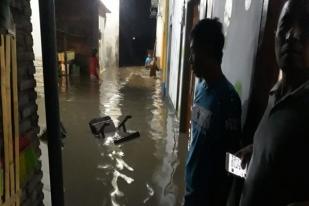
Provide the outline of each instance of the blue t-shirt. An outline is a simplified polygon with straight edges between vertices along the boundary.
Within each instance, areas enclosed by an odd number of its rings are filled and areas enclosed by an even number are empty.
[[[210,86],[203,80],[200,80],[197,86],[192,111],[192,134],[191,143],[186,163],[186,186],[185,205],[202,205],[206,206],[221,205],[225,204],[231,181],[225,169],[225,160],[226,152],[234,152],[239,149],[240,140],[241,114],[241,102],[239,96],[230,82],[222,75],[222,78]]]

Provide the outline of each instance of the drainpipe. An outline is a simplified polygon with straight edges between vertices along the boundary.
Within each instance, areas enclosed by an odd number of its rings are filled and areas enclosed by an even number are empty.
[[[55,9],[54,0],[39,0],[41,31],[42,44],[43,66],[44,84],[45,96],[46,118],[47,127],[48,145],[49,162],[50,176],[51,194],[52,206],[64,206],[63,178],[62,169],[62,159],[60,139],[60,126],[59,103],[58,95],[57,72],[56,44],[55,21]]]

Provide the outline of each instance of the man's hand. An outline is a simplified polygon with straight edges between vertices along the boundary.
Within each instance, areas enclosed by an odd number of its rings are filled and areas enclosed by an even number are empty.
[[[253,144],[249,145],[243,148],[234,154],[238,157],[242,160],[242,161],[241,165],[243,169],[244,169],[249,162],[251,158],[253,151]]]

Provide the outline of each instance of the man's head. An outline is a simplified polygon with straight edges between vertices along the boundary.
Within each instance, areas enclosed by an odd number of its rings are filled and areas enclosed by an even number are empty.
[[[288,73],[303,72],[309,73],[309,0],[288,0],[282,10],[279,20],[276,35],[276,51],[277,61],[280,67],[284,73]]]
[[[222,60],[224,43],[224,37],[222,29],[222,24],[216,19],[204,19],[199,22],[194,28],[191,33],[191,40],[190,47],[191,49],[190,62],[192,65],[194,73],[198,77],[206,77],[207,73],[212,72],[212,70],[220,68]]]

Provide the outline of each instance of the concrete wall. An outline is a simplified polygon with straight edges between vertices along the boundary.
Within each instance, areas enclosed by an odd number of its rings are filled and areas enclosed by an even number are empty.
[[[207,3],[210,3],[206,1],[208,0],[200,0],[200,5],[199,9],[200,7],[199,14],[200,14],[199,18],[202,19],[206,18],[207,17],[207,13],[206,9],[207,7]]]
[[[41,39],[40,20],[39,11],[39,7],[38,0],[31,0],[31,9],[32,11],[31,22],[33,26],[33,29],[32,34],[34,42],[33,43],[33,49],[35,57],[35,58],[42,59],[42,54]]]
[[[186,0],[185,2],[184,17],[183,21],[182,30],[181,49],[181,55],[178,57],[181,58],[181,59],[179,67],[180,67],[179,83],[178,90],[179,95],[178,96],[177,115],[179,117],[181,116],[181,112],[183,104],[183,95],[186,99],[188,95],[186,91],[184,95],[184,89],[188,84],[188,82],[184,83],[183,81],[188,81],[186,80],[191,78],[183,78],[186,76],[190,77],[190,69],[192,68],[188,68],[189,66],[187,63],[187,56],[190,51],[187,44],[190,37],[190,30],[188,34],[187,32],[187,28],[189,28],[190,22],[186,22],[191,20],[192,19],[187,19],[188,11],[188,4],[189,0]]]
[[[263,1],[237,0],[222,0],[222,1],[213,1],[213,17],[218,17],[224,24],[224,30],[226,38],[226,41],[222,66],[223,70],[227,77],[234,85],[238,91],[243,102],[247,101],[249,97],[251,85],[252,74],[255,62],[259,39],[263,5]]]
[[[31,8],[29,0],[12,0],[11,4],[13,15],[16,25],[17,51],[18,74],[19,82],[19,99],[20,121],[20,135],[25,136],[32,141],[37,157],[40,157],[39,142],[37,135],[39,131],[38,122],[37,107],[36,102],[37,94],[35,90],[36,83],[34,77],[35,69],[33,61],[34,60],[33,45],[33,41],[31,33],[32,32],[31,17]],[[39,164],[25,182],[22,186],[22,191],[21,200],[23,206],[41,206],[43,198],[42,188],[43,186],[41,182],[42,176],[41,165]]]
[[[107,8],[111,13],[107,13],[106,16],[106,20],[104,28],[102,28],[103,26],[103,18],[99,19],[100,30],[102,31],[102,37],[101,35],[102,40],[100,43],[100,55],[101,69],[109,68],[118,67],[119,59],[119,0],[101,0]]]
[[[36,69],[35,77],[36,83],[36,91],[39,97],[44,97],[44,89],[43,72],[42,57],[41,38],[40,21],[38,0],[31,0],[31,9],[32,11],[31,22],[33,26],[32,37],[33,37],[33,41],[34,61],[34,65]]]
[[[101,36],[100,36],[98,48],[98,54],[100,67],[101,69],[103,68],[103,64],[104,58],[103,59],[104,47],[104,36],[105,38],[104,33],[104,31],[106,23],[106,18],[104,17],[99,16],[99,32]]]
[[[36,101],[38,106],[38,111],[39,119],[38,124],[41,129],[46,128],[45,106],[44,91],[43,67],[42,55],[41,40],[40,20],[39,11],[39,3],[38,5],[39,0],[31,0],[31,7],[32,11],[31,22],[33,26],[32,36],[33,38],[33,43],[34,59],[35,57],[34,64],[36,71],[34,75],[36,82],[36,86],[35,90],[38,97]],[[42,166],[43,177],[42,178],[44,198],[43,201],[44,206],[51,206],[50,178],[49,170],[49,166],[48,149],[47,144],[41,142],[40,147],[42,154],[40,158]]]
[[[158,66],[161,70],[161,74],[162,85],[161,83],[163,93],[165,94],[167,78],[167,66],[168,38],[169,18],[169,0],[160,0],[158,3],[158,9],[156,35],[156,50],[157,62]]]
[[[171,50],[170,55],[169,76],[169,84],[168,93],[172,102],[174,107],[176,108],[177,106],[177,95],[179,87],[179,84],[178,79],[179,81],[180,64],[181,52],[180,54],[181,48],[181,40],[182,42],[181,35],[182,28],[183,8],[183,0],[174,0],[172,5],[169,7],[171,8],[170,13],[171,27],[172,25],[171,34],[170,48]]]
[[[167,1],[165,0],[160,0],[158,6],[158,14],[157,21],[156,38],[156,54],[155,54],[159,59],[159,67],[162,68],[162,58],[163,46],[164,30],[165,10]]]

